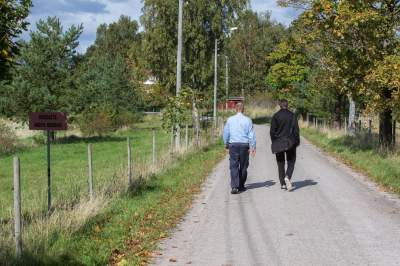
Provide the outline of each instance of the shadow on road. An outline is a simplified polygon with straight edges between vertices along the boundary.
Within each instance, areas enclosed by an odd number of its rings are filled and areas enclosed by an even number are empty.
[[[293,191],[309,186],[314,186],[318,184],[319,183],[315,181],[310,179],[305,179],[307,180],[300,181],[296,181],[292,182],[292,183],[295,188],[294,187]]]
[[[246,189],[252,189],[265,188],[270,187],[276,184],[276,182],[272,180],[267,180],[269,181],[254,183],[248,184],[246,185]]]

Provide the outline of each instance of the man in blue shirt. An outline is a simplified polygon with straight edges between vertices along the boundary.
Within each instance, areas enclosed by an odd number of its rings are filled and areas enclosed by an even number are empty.
[[[240,192],[245,190],[245,184],[247,177],[247,169],[249,165],[249,154],[251,153],[254,158],[256,151],[256,139],[251,119],[244,115],[243,116],[244,106],[242,103],[238,103],[235,108],[237,114],[229,118],[226,123],[223,136],[226,149],[229,153],[230,157],[230,166],[232,194],[237,194]]]

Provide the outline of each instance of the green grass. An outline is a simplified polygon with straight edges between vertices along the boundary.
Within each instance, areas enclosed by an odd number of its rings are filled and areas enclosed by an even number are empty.
[[[99,214],[88,222],[78,231],[68,236],[55,232],[43,253],[33,255],[28,252],[24,253],[24,260],[20,261],[20,265],[105,265],[109,263],[121,263],[118,265],[140,265],[149,261],[151,253],[156,249],[159,240],[165,237],[170,229],[174,227],[190,206],[195,193],[199,191],[201,185],[217,163],[223,156],[223,147],[221,143],[186,156],[178,160],[173,167],[156,176],[150,178],[140,186],[138,190],[123,195],[115,199]]]
[[[302,135],[307,139],[324,150],[331,153],[349,165],[364,173],[380,185],[387,190],[400,194],[400,155],[393,153],[382,153],[377,148],[377,144],[372,141],[365,135],[361,135],[353,137],[345,136],[338,136],[330,138],[327,134],[322,133],[317,130],[308,128],[302,128]]]
[[[127,137],[131,137],[134,160],[136,163],[147,160],[151,157],[152,145],[152,137],[151,130],[141,130],[133,130],[117,133],[105,138],[69,139],[70,143],[58,144],[53,144],[51,149],[52,159],[52,187],[53,205],[58,208],[78,202],[80,198],[86,196],[88,188],[87,181],[87,143],[93,143],[94,192],[105,185],[126,168],[127,156]],[[47,207],[47,168],[46,145],[34,148],[25,148],[21,151],[13,155],[3,156],[0,160],[0,220],[9,218],[12,211],[13,201],[12,160],[15,155],[19,156],[21,163],[22,210],[25,216],[34,216],[45,212]],[[169,148],[170,137],[160,130],[157,134],[157,145],[159,153]]]

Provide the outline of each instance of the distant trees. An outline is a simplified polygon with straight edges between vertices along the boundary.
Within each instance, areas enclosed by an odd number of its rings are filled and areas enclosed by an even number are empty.
[[[246,9],[248,2],[247,0],[210,1],[204,0],[187,0],[184,6],[184,42],[183,65],[183,86],[187,86],[198,91],[208,92],[211,87],[213,80],[213,67],[214,41],[216,38],[220,40],[219,48],[223,48],[224,34],[228,32],[228,28],[232,25],[237,15]],[[172,0],[145,0],[141,21],[145,31],[144,34],[143,46],[147,67],[160,83],[164,87],[170,92],[175,92],[176,72],[177,37],[178,19],[178,1]]]
[[[256,13],[250,10],[245,10],[234,23],[237,28],[227,39],[226,55],[228,56],[230,75],[230,89],[233,95],[240,96],[242,88],[248,94],[253,94],[257,91],[265,91],[267,87],[264,81],[267,74],[271,66],[271,62],[266,60],[266,56],[273,51],[277,46],[287,35],[286,30],[284,26],[271,20],[270,13]]]

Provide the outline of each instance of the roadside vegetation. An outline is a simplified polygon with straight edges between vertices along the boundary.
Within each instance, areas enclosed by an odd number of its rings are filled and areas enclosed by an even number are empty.
[[[331,154],[351,167],[365,174],[378,184],[383,190],[393,192],[400,195],[400,155],[398,151],[379,150],[379,142],[374,138],[364,132],[351,136],[347,135],[342,131],[330,129],[319,129],[303,126],[301,130],[304,137],[323,150]]]
[[[198,152],[181,157],[169,167],[159,173],[137,181],[134,190],[127,191],[115,198],[88,220],[84,221],[83,225],[73,230],[53,230],[47,233],[46,241],[32,240],[28,245],[22,259],[17,261],[9,260],[5,265],[70,265],[140,265],[148,263],[156,251],[158,241],[168,236],[168,232],[178,223],[190,206],[193,198],[200,190],[200,186],[218,161],[224,156],[221,143],[204,148]],[[75,215],[83,216],[82,211],[93,212],[89,208],[97,208],[98,201],[96,200],[82,209],[77,209]],[[52,217],[48,222],[54,222],[62,217]],[[69,221],[56,221],[62,224]],[[36,233],[43,234],[43,230]]]

